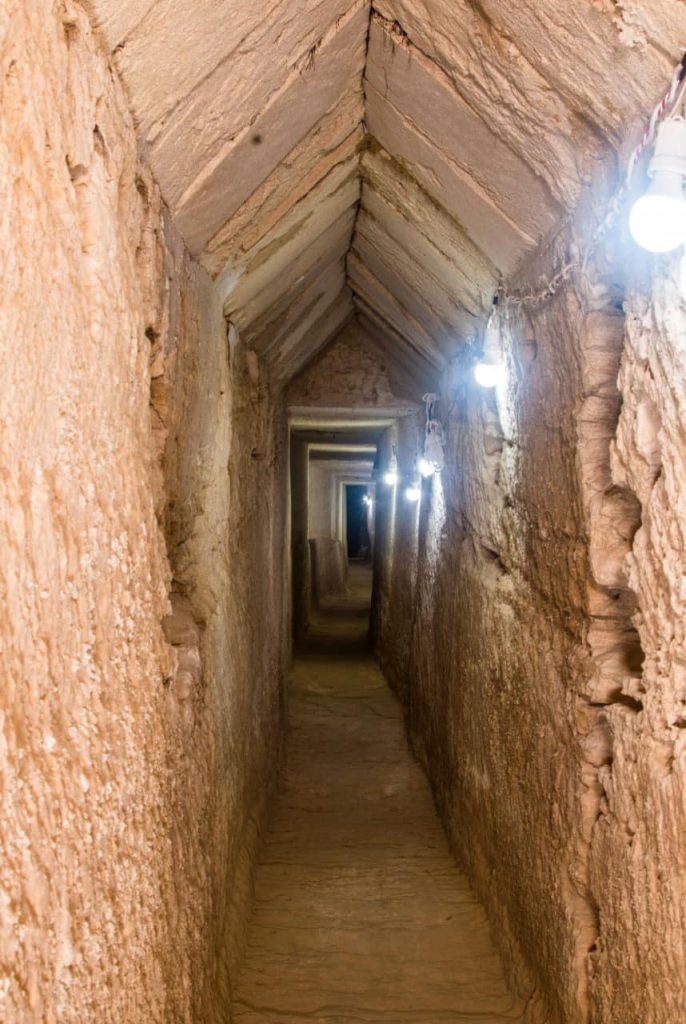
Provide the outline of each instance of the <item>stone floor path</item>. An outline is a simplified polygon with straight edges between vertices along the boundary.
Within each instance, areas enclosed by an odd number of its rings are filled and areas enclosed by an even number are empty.
[[[405,1024],[504,1024],[521,1020],[522,1009],[507,991],[483,911],[451,857],[425,778],[407,749],[400,709],[365,646],[366,614],[358,569],[356,602],[325,614],[313,630],[308,648],[295,662],[292,679],[287,765],[257,874],[256,904],[234,1010],[234,1024]]]

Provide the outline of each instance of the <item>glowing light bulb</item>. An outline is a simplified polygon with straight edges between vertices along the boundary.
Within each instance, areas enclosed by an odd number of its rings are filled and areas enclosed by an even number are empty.
[[[397,485],[399,479],[397,470],[390,468],[384,475],[384,482],[389,486],[393,486]]]
[[[681,119],[670,119],[659,125],[654,154],[648,169],[648,175],[652,180],[648,189],[634,204],[630,212],[629,227],[634,240],[643,248],[651,252],[660,253],[671,251],[686,241],[686,201],[683,190],[683,180],[686,173],[686,123]]]
[[[681,176],[661,172],[656,174],[647,192],[634,203],[630,213],[629,226],[634,240],[643,248],[650,252],[661,253],[675,249],[686,240],[686,203],[683,192]]]
[[[436,468],[433,462],[429,461],[426,457],[422,457],[419,461],[418,466],[421,475],[426,478],[434,475]]]
[[[498,310],[498,296],[493,299],[493,308],[484,332],[482,357],[474,368],[474,376],[477,383],[484,388],[492,388],[506,381],[506,372],[502,357],[502,344],[500,332],[500,320]]]
[[[405,495],[406,499],[411,503],[415,503],[419,501],[421,496],[421,485],[417,482],[415,482],[406,488]]]
[[[506,368],[503,362],[491,362],[481,361],[474,367],[474,375],[475,379],[480,386],[484,388],[492,388],[505,382],[506,378]]]

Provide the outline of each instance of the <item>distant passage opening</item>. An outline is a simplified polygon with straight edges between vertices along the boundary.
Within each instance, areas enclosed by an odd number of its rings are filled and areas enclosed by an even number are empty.
[[[346,527],[347,555],[349,560],[357,560],[368,562],[371,555],[371,544],[368,523],[370,497],[366,485],[353,484],[346,486]]]
[[[290,443],[293,625],[296,648],[309,647],[322,628],[328,630],[336,620],[345,634],[344,621],[355,626],[353,631],[358,638],[366,637],[372,602],[376,499],[376,478],[377,442],[387,423],[357,425],[347,424],[339,429],[313,423],[292,429]]]

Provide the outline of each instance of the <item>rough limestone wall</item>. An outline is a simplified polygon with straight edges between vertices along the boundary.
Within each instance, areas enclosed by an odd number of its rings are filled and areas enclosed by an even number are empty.
[[[163,221],[165,245],[156,264],[161,270],[154,293],[158,304],[151,312],[153,426],[158,444],[165,533],[173,575],[172,600],[180,627],[189,611],[199,631],[201,676],[182,680],[184,713],[196,730],[187,737],[192,750],[202,751],[201,763],[183,764],[187,797],[198,810],[198,848],[210,853],[209,869],[201,888],[205,909],[203,942],[213,950],[211,989],[215,991],[218,1018],[223,1021],[242,951],[250,908],[252,872],[256,849],[281,751],[286,636],[283,564],[286,492],[285,422],[280,401],[274,396],[256,357],[237,338],[227,339],[227,328],[212,282],[189,257],[166,212]],[[170,639],[176,623],[169,619],[165,624]]]
[[[372,640],[388,682],[406,704],[410,677],[408,665],[411,658],[416,604],[417,568],[421,506],[406,504],[403,492],[414,475],[415,454],[424,427],[418,415],[399,418],[383,435],[378,451],[379,480],[376,490],[376,527],[373,570],[374,574],[370,629]],[[398,484],[390,487],[382,480],[395,448],[397,452],[399,476]]]
[[[289,385],[286,393],[288,404],[295,407],[375,408],[379,406],[397,404],[400,397],[415,402],[421,399],[421,385],[411,381],[407,373],[393,360],[388,358],[358,323],[353,321],[338,336],[334,342],[329,345],[302,370]]]
[[[229,420],[255,399],[244,354],[230,369],[223,325],[206,276],[193,265],[163,214],[153,181],[137,163],[135,137],[124,94],[100,54],[84,12],[71,1],[26,3],[0,2],[3,72],[0,166],[2,233],[0,293],[4,374],[0,405],[3,444],[0,513],[3,686],[0,695],[3,825],[0,831],[0,1019],[16,1022],[225,1022],[230,963],[241,943],[237,912],[247,896],[247,857],[268,782],[264,758],[276,754],[280,710],[276,586],[258,579],[255,592],[238,590],[235,582],[247,563],[265,566],[284,539],[254,519],[254,509],[278,500],[278,407],[261,394],[253,417],[231,431]],[[263,642],[256,606],[269,620],[273,641]],[[246,495],[234,503],[239,476]],[[270,725],[258,738],[264,712]]]
[[[379,496],[378,599],[374,614],[379,661],[405,704],[411,741],[428,772],[453,845],[488,909],[513,985],[530,997],[527,1020],[572,1024],[676,1023],[685,1006],[683,852],[686,835],[683,774],[682,508],[684,502],[683,267],[675,267],[666,279],[657,272],[653,299],[646,298],[646,275],[630,294],[626,333],[620,298],[598,278],[586,289],[569,289],[531,318],[514,318],[505,334],[509,385],[496,397],[474,387],[467,358],[448,368],[441,386],[441,410],[449,435],[444,474],[425,483],[420,513],[401,499]],[[531,271],[533,280],[555,257],[549,251]],[[401,459],[412,457],[414,440],[399,440]],[[570,237],[562,235],[558,249],[565,252]],[[410,541],[419,514],[419,539]]]
[[[601,770],[602,812],[592,836],[590,866],[593,892],[599,908],[600,932],[591,963],[592,1021],[669,1024],[683,1019],[686,1002],[686,655],[685,643],[686,597],[684,566],[686,507],[686,266],[683,256],[661,258],[635,259],[626,304],[626,334],[619,378],[622,406],[611,454],[611,483],[637,505],[631,549],[624,566],[637,609],[634,619],[645,658],[641,671],[624,682],[625,700],[606,709],[611,743],[608,762]]]

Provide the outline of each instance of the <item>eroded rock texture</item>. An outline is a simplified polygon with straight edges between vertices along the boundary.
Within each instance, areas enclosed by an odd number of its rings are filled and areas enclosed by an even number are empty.
[[[382,664],[404,703],[413,744],[428,772],[457,854],[487,905],[514,985],[529,997],[527,1020],[673,1023],[686,1003],[683,975],[683,873],[681,852],[684,814],[680,626],[679,483],[684,470],[678,453],[682,302],[677,292],[682,267],[675,264],[648,300],[646,268],[633,284],[625,315],[595,273],[527,318],[513,314],[505,330],[509,384],[495,396],[474,387],[468,359],[457,361],[443,376],[440,405],[448,430],[445,472],[424,484],[421,508],[380,496],[379,595],[374,624]],[[385,442],[398,444],[407,472],[422,424],[409,418]]]
[[[3,813],[0,1015],[12,1021],[224,1022],[244,928],[254,844],[281,749],[285,590],[291,582],[296,633],[309,611],[308,440],[291,437],[292,579],[284,561],[287,442],[282,397],[292,411],[398,420],[381,443],[384,460],[396,443],[403,483],[413,479],[422,439],[421,396],[435,388],[448,435],[446,466],[414,507],[380,489],[374,627],[380,659],[400,697],[456,852],[488,909],[512,983],[532,1024],[679,1024],[684,1014],[684,728],[683,631],[684,269],[675,259],[634,266],[620,231],[555,299],[526,316],[513,309],[504,332],[509,384],[493,399],[474,390],[468,341],[481,328],[498,281],[526,290],[592,236],[616,180],[616,168],[666,86],[686,32],[686,6],[661,0],[504,3],[497,0],[320,0],[217,3],[213,0],[0,0],[3,105],[0,132],[3,513],[0,520],[3,686],[0,694]]]
[[[282,534],[266,519],[246,536],[246,515],[257,496],[279,524],[277,474],[283,449],[263,383],[250,379],[240,345],[229,360],[222,311],[208,275],[190,258],[160,201],[157,185],[137,160],[135,136],[123,91],[100,54],[84,11],[75,3],[2,4],[3,83],[0,158],[3,245],[0,277],[4,379],[0,399],[3,445],[0,593],[3,678],[0,701],[3,814],[0,866],[0,1019],[15,1022],[225,1020],[231,965],[239,950],[254,836],[280,745],[281,581]],[[259,635],[263,615],[271,620],[269,636]]]

